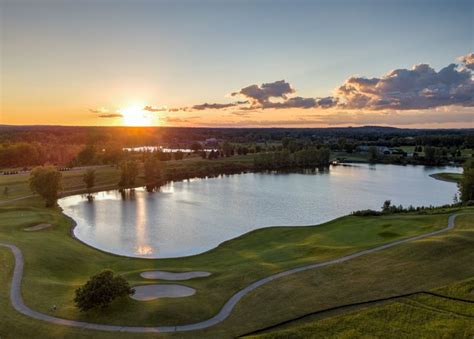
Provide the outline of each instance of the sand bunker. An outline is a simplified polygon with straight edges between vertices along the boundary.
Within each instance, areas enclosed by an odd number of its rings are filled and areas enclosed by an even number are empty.
[[[140,301],[147,301],[154,300],[160,298],[172,298],[185,297],[190,296],[195,294],[196,290],[192,288],[186,286],[180,285],[171,285],[173,284],[166,285],[150,285],[134,286],[135,294],[130,297]]]
[[[173,280],[186,280],[194,278],[202,277],[206,277],[212,274],[211,273],[202,271],[182,272],[181,273],[175,272],[160,271],[149,271],[141,273],[141,276],[146,279],[150,279]]]
[[[52,225],[50,224],[37,224],[39,225],[32,226],[25,228],[24,227],[24,231],[39,231],[48,228],[52,227]]]

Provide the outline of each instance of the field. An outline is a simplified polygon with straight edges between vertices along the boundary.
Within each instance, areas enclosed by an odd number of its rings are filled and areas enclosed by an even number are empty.
[[[120,176],[120,169],[110,166],[91,166],[87,168],[81,168],[63,172],[63,195],[67,195],[85,193],[85,185],[83,181],[83,175],[88,168],[94,169],[96,174],[96,179],[95,186],[92,191],[98,191],[112,189],[117,189]],[[253,164],[253,155],[235,156],[231,158],[223,158],[216,160],[208,161],[195,156],[179,161],[167,161],[165,164],[165,170],[171,173],[185,173],[191,177],[200,175],[204,172],[210,173],[214,169],[234,165],[239,168],[250,169]],[[0,202],[30,196],[31,192],[28,185],[28,174],[19,174],[17,175],[0,175]],[[142,186],[145,184],[143,176],[137,177],[137,186]],[[5,187],[9,188],[7,194],[5,192]]]
[[[457,183],[461,180],[462,176],[462,174],[458,173],[453,173],[444,172],[440,173],[436,173],[431,175],[433,178],[444,181],[453,182]]]
[[[212,251],[186,258],[152,260],[125,258],[104,253],[76,241],[70,235],[72,222],[57,209],[44,209],[39,199],[34,197],[13,201],[7,201],[28,194],[25,176],[0,177],[0,184],[15,188],[15,195],[4,197],[0,210],[0,242],[16,244],[22,251],[25,259],[25,269],[22,291],[25,303],[34,310],[64,318],[100,323],[127,325],[174,325],[198,322],[214,315],[231,295],[258,279],[280,271],[310,263],[321,262],[399,239],[429,232],[446,227],[448,215],[460,210],[438,210],[432,214],[398,214],[379,217],[362,217],[348,216],[315,227],[275,227],[258,230],[227,242]],[[455,230],[427,239],[415,241],[335,265],[298,273],[278,279],[253,291],[242,300],[223,323],[197,332],[163,335],[178,336],[234,337],[312,312],[350,303],[437,288],[474,276],[474,252],[474,215],[458,216]],[[123,275],[134,285],[155,282],[146,281],[139,276],[140,272],[153,269],[174,271],[201,270],[212,272],[210,277],[188,280],[185,284],[198,290],[194,296],[180,299],[162,299],[158,301],[138,302],[127,298],[116,302],[108,309],[83,314],[77,311],[72,302],[75,289],[86,281],[89,276],[108,267]],[[0,304],[9,306],[0,308],[0,334],[2,338],[35,336],[40,337],[62,336],[77,337],[87,335],[98,337],[143,337],[147,335],[96,332],[54,325],[28,318],[14,311],[8,300],[8,296],[14,258],[9,250],[0,247]],[[64,191],[82,191],[81,172],[66,172]],[[99,169],[100,174],[97,186],[112,185],[118,177],[118,172],[112,168]],[[54,227],[38,232],[25,232],[23,228],[40,223],[50,223]],[[465,208],[464,212],[474,212],[474,208]]]

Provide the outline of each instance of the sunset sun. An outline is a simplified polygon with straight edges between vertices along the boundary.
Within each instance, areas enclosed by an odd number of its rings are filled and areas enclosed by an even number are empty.
[[[150,126],[156,118],[154,119],[147,111],[143,110],[144,105],[135,105],[131,106],[128,106],[119,110],[120,114],[122,114],[123,118],[123,125],[128,126]]]
[[[0,0],[0,323],[0,338],[146,339],[162,335],[177,338],[337,338],[344,337],[401,338],[474,338],[474,0],[155,0]]]

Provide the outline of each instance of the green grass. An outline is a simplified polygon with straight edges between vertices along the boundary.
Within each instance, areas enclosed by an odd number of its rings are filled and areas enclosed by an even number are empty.
[[[460,181],[462,177],[462,174],[460,173],[456,173],[443,172],[439,173],[431,174],[432,177],[439,180],[451,182],[455,182],[456,183]]]
[[[230,165],[235,165],[250,170],[253,166],[253,155],[249,154],[244,156],[236,156],[214,160],[205,160],[200,157],[193,156],[180,161],[169,161],[165,162],[166,170],[173,173],[185,171],[191,177],[198,176],[202,173],[210,173],[213,169],[220,168]],[[0,175],[0,202],[23,197],[28,196],[32,194],[28,185],[28,175],[24,174],[18,174],[16,175]],[[95,167],[96,177],[95,186],[92,191],[99,191],[109,189],[116,189],[120,178],[120,169],[113,167]],[[68,171],[62,172],[63,194],[77,194],[85,192],[85,186],[83,179],[86,169]],[[137,179],[137,186],[144,186],[145,182],[143,176],[139,175]],[[8,194],[3,193],[6,186],[8,189]]]
[[[45,209],[38,198],[34,197],[0,206],[0,242],[10,242],[21,248],[25,258],[25,272],[22,291],[26,304],[36,310],[61,317],[100,323],[127,325],[174,325],[200,321],[213,316],[231,295],[259,278],[293,267],[327,260],[398,239],[432,231],[446,226],[449,210],[430,215],[401,214],[378,217],[344,217],[316,227],[276,227],[257,230],[227,242],[212,251],[186,258],[151,260],[120,257],[98,251],[75,240],[70,236],[71,222],[59,209]],[[182,336],[232,337],[312,311],[317,307],[330,307],[352,300],[361,300],[409,291],[421,287],[433,288],[474,275],[474,253],[473,216],[460,217],[460,227],[450,233],[431,240],[419,241],[318,270],[303,272],[277,280],[256,290],[242,300],[227,321],[207,330],[177,335]],[[193,297],[141,302],[127,298],[117,301],[109,309],[83,314],[77,311],[73,304],[74,290],[94,274],[107,267],[123,275],[134,285],[156,282],[142,279],[139,275],[141,271],[156,269],[175,271],[202,270],[211,272],[212,276],[182,282],[198,291]],[[8,294],[13,260],[8,250],[0,247],[0,304],[9,306],[0,309],[0,331],[1,338],[9,338],[13,332],[19,337],[28,337],[34,333],[41,337],[59,336],[78,337],[87,334],[96,337],[144,337],[139,335],[119,334],[85,331],[39,322],[20,315],[12,309],[8,301]],[[69,188],[81,185],[82,175],[68,171],[65,186]],[[38,232],[24,232],[23,228],[39,223],[51,223],[54,227]],[[112,181],[114,168],[100,176],[100,182]],[[395,268],[396,276],[388,268]],[[50,308],[54,305],[58,308],[54,311]]]
[[[331,160],[338,160],[336,159],[352,162],[368,162],[368,154],[366,153],[361,153],[355,152],[351,153],[343,152],[332,152],[331,155]]]
[[[26,266],[24,295],[27,302],[36,309],[46,313],[53,304],[58,306],[56,313],[64,317],[119,324],[161,324],[172,325],[205,319],[216,313],[221,305],[234,293],[257,279],[288,268],[312,262],[322,261],[400,238],[427,232],[446,226],[447,215],[421,216],[398,216],[367,218],[347,217],[316,227],[286,227],[261,229],[228,242],[214,250],[201,255],[179,259],[147,260],[123,258],[99,252],[86,246],[71,238],[69,220],[56,211],[37,208],[9,209],[4,207],[0,212],[0,240],[17,244],[25,254]],[[130,300],[111,308],[110,312],[101,312],[84,315],[77,312],[72,303],[73,291],[90,276],[104,268],[110,268],[125,275],[134,284],[145,283],[137,274],[143,270],[156,268],[174,271],[185,270],[205,270],[213,273],[212,278],[196,279],[185,283],[199,290],[194,297],[179,299],[168,299],[157,302],[142,303]],[[23,232],[24,227],[44,222],[53,224],[54,228],[38,232]],[[36,290],[45,291],[38,296]],[[70,266],[76,267],[74,271],[69,270]],[[389,231],[394,233],[387,237]]]
[[[467,300],[473,300],[474,279],[472,278],[432,291],[441,296],[418,294],[414,296],[401,298],[375,306],[364,307],[360,310],[352,311],[334,316],[330,314],[326,318],[323,314],[302,319],[282,325],[260,334],[249,336],[249,338],[273,339],[280,338],[326,338],[335,337],[339,338],[368,337],[398,338],[404,336],[423,338],[435,338],[471,337],[474,333],[474,304],[443,298],[442,296],[449,296]]]

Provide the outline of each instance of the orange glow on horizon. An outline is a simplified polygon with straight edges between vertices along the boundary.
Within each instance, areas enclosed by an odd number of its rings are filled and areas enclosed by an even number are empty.
[[[128,106],[119,110],[119,113],[122,114],[122,125],[127,126],[146,126],[159,125],[158,118],[157,116],[153,116],[153,114],[144,110],[143,109],[144,105],[135,105],[131,106]]]

